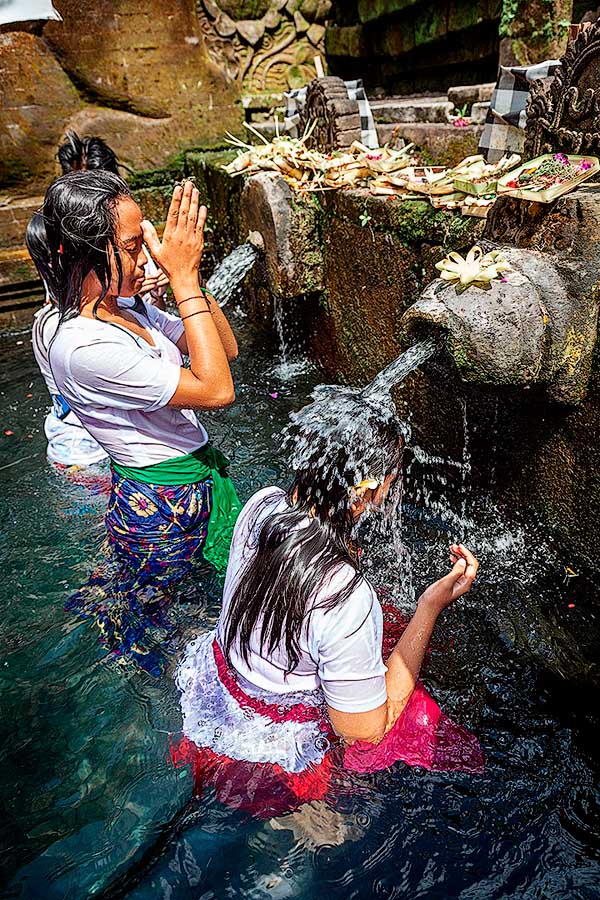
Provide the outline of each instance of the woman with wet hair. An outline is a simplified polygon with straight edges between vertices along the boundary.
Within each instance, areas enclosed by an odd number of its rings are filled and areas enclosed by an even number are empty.
[[[74,131],[67,131],[65,140],[59,147],[57,153],[58,160],[63,174],[67,174],[71,172],[104,170],[119,176],[119,162],[115,153],[102,138],[95,136],[87,136],[82,138]],[[165,310],[165,295],[168,285],[168,279],[165,274],[155,263],[149,254],[144,268],[146,277],[140,288],[140,293],[145,299]]]
[[[89,433],[61,395],[53,376],[48,359],[49,347],[58,327],[59,313],[46,287],[47,292],[46,303],[35,313],[32,328],[32,343],[33,353],[51,398],[52,404],[45,418],[44,429],[47,440],[47,459],[58,468],[64,467],[70,471],[97,465],[107,459],[107,453]],[[45,286],[49,284],[49,253],[45,225],[41,213],[36,213],[28,223],[25,239],[31,257],[36,260],[37,268]],[[94,486],[96,482],[92,475]]]
[[[417,678],[436,621],[445,608],[471,589],[479,564],[466,546],[450,546],[451,571],[425,590],[406,629],[393,608],[385,640],[382,608],[374,590],[362,570],[357,542],[357,525],[369,514],[399,507],[404,429],[395,418],[383,415],[384,404],[375,403],[365,415],[363,399],[350,389],[330,389],[293,418],[300,431],[295,440],[292,467],[296,475],[287,492],[273,486],[259,491],[245,506],[235,526],[220,618],[215,630],[201,635],[188,645],[177,675],[183,714],[183,736],[172,743],[172,758],[177,765],[192,763],[197,793],[205,786],[215,787],[218,799],[259,816],[277,815],[327,795],[335,768],[371,773],[398,760],[432,769],[482,771],[482,755],[476,738],[444,716]]]
[[[202,253],[206,208],[200,205],[198,190],[189,182],[174,188],[162,242],[151,224],[145,220],[121,177],[105,171],[73,173],[59,178],[48,188],[41,214],[45,225],[47,257],[32,244],[32,254],[58,312],[59,325],[49,347],[48,363],[59,394],[111,459],[112,490],[105,522],[114,566],[103,577],[99,572],[73,602],[74,608],[97,617],[106,640],[120,652],[132,654],[146,668],[155,672],[160,666],[145,643],[145,631],[135,613],[155,604],[151,615],[161,620],[166,590],[205,558],[224,570],[233,526],[239,506],[222,454],[212,446],[193,410],[221,408],[233,402],[234,394],[230,363],[237,355],[236,340],[224,315],[209,293],[199,286],[198,269]],[[123,309],[117,300],[137,295],[144,278],[144,242],[169,278],[181,318],[144,303],[142,309]],[[190,369],[182,367],[182,354],[189,355]]]

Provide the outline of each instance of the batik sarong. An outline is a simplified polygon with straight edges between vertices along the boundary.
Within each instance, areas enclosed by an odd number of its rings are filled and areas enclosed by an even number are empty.
[[[95,621],[101,633],[102,642],[112,654],[131,660],[153,675],[159,675],[166,663],[173,624],[171,615],[172,589],[193,572],[207,568],[202,552],[206,540],[212,501],[212,480],[178,486],[154,486],[124,478],[113,471],[111,492],[105,520],[107,535],[105,558],[92,574],[85,586],[70,598],[67,608]]]

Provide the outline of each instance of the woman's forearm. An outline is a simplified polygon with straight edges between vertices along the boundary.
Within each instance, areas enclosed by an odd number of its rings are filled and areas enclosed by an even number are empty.
[[[183,369],[178,389],[173,398],[173,405],[201,408],[227,405],[234,400],[234,388],[228,358],[211,309],[208,300],[201,291],[197,281],[176,281],[171,285],[184,326],[187,349],[190,360],[190,373]]]
[[[225,314],[218,304],[213,295],[207,292],[207,296],[210,301],[210,307],[214,324],[218,332],[227,357],[230,362],[236,359],[238,355],[238,348],[237,341]]]
[[[386,679],[388,716],[386,731],[392,727],[406,705],[415,687],[429,642],[440,612],[439,608],[426,601],[420,600],[415,613],[386,663],[387,667]]]

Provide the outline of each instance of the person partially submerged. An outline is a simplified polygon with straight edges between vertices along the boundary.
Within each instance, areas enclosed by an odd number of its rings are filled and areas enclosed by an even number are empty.
[[[352,389],[336,389],[338,396],[326,393],[295,417],[304,430],[297,437],[292,465],[296,476],[287,490],[268,486],[253,496],[242,510],[234,530],[222,608],[216,628],[195,638],[188,646],[175,678],[182,697],[183,734],[172,742],[172,758],[177,765],[192,763],[197,793],[212,785],[222,801],[264,817],[292,810],[305,801],[326,797],[334,767],[363,772],[379,770],[398,760],[435,769],[482,770],[483,760],[477,739],[445,716],[417,679],[436,620],[446,608],[472,589],[479,563],[467,547],[453,543],[450,548],[451,570],[423,591],[412,619],[386,652],[381,649],[386,627],[378,596],[362,570],[356,528],[365,516],[400,502],[404,429],[394,416],[384,416],[376,403],[366,418]],[[398,622],[398,610],[391,610],[390,622]]]
[[[198,284],[207,209],[200,204],[199,192],[191,183],[175,186],[162,241],[143,216],[122,178],[105,171],[81,172],[60,176],[47,190],[42,211],[47,246],[33,256],[58,312],[57,329],[48,347],[48,362],[58,393],[111,460],[112,484],[105,524],[114,572],[93,575],[88,585],[71,600],[72,609],[97,619],[107,644],[117,653],[133,657],[148,670],[158,673],[161,665],[149,650],[142,612],[158,621],[170,588],[207,559],[224,570],[239,502],[227,473],[225,458],[210,442],[194,411],[227,407],[235,398],[230,362],[237,357],[237,343],[226,318],[212,296]],[[163,311],[142,300],[142,308],[122,309],[120,298],[137,296],[144,279],[145,243],[169,278],[181,318]],[[189,355],[190,369],[183,367],[183,355]]]

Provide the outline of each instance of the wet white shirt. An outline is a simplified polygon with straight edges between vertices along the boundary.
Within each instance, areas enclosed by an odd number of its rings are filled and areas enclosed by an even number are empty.
[[[184,330],[182,320],[143,301],[143,312],[129,311],[151,336],[154,346],[121,326],[80,316],[62,323],[49,350],[49,363],[56,387],[83,425],[114,461],[123,465],[143,467],[190,453],[207,443],[207,434],[192,410],[181,410],[167,406],[179,384],[182,356],[176,345]]]
[[[35,313],[32,329],[32,345],[35,358],[54,404],[45,417],[44,428],[47,441],[47,457],[51,462],[66,466],[90,466],[107,459],[107,453],[88,432],[74,412],[70,410],[66,415],[57,397],[59,393],[48,360],[48,348],[58,326],[58,311],[49,302]]]
[[[284,693],[322,688],[328,704],[335,709],[348,712],[362,712],[374,709],[386,701],[385,666],[382,659],[382,640],[383,618],[380,604],[372,586],[364,579],[341,606],[329,611],[315,609],[308,620],[300,639],[301,657],[294,670],[286,676],[287,662],[284,648],[278,648],[271,654],[261,651],[258,626],[251,639],[247,663],[234,645],[231,649],[231,661],[236,671],[255,686],[273,693]],[[222,645],[227,612],[232,595],[245,567],[254,555],[261,526],[266,516],[285,509],[286,501],[284,492],[280,488],[269,487],[256,493],[242,510],[235,527],[224,589],[222,610],[216,634]],[[318,590],[313,604],[321,603],[347,583],[355,571],[346,564],[329,582]]]

